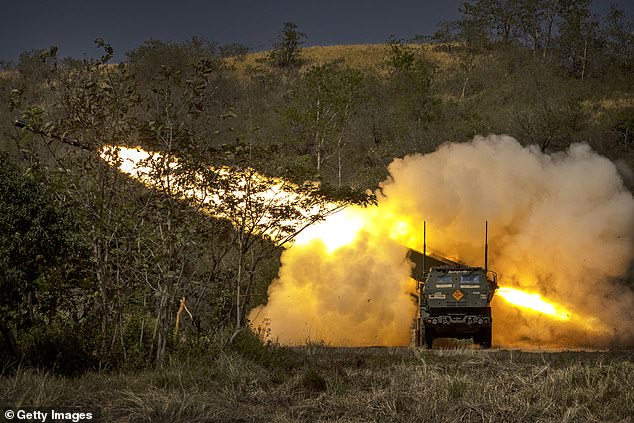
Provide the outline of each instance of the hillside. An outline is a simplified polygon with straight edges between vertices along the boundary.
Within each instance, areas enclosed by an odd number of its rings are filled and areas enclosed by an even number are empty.
[[[424,43],[399,46],[432,67],[432,81],[427,92],[428,98],[419,100],[427,103],[427,122],[424,127],[414,131],[389,131],[398,143],[409,145],[395,155],[416,151],[428,151],[446,140],[464,140],[476,134],[503,133],[512,135],[525,144],[536,144],[547,150],[559,150],[574,142],[585,142],[609,157],[621,159],[631,170],[634,165],[630,136],[622,132],[634,107],[634,82],[625,75],[616,74],[606,79],[597,74],[586,80],[568,78],[555,66],[526,51],[510,49],[470,53],[460,44],[453,45],[450,51],[441,45]],[[304,61],[300,74],[313,68],[335,63],[340,67],[348,67],[382,79],[388,79],[395,74],[389,62],[395,53],[389,44],[308,47],[301,50]],[[262,67],[269,52],[250,53],[238,60],[230,59],[227,63],[242,74]],[[384,102],[383,113],[404,113],[391,108],[393,102]],[[402,128],[403,124],[395,122],[401,116],[392,116],[392,124]],[[631,187],[632,181],[626,180]]]

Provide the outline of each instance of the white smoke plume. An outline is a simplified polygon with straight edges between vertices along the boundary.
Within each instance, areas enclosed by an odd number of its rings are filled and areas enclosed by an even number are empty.
[[[542,153],[536,146],[524,147],[509,136],[493,136],[477,137],[469,143],[447,143],[433,153],[396,159],[388,166],[390,177],[379,186],[377,207],[349,208],[305,232],[292,247],[284,252],[278,278],[270,285],[268,302],[250,312],[252,327],[266,330],[269,339],[285,344],[302,344],[309,341],[351,346],[374,345],[405,345],[409,342],[411,325],[415,315],[415,283],[408,277],[412,266],[406,259],[406,246],[422,250],[422,221],[428,221],[428,251],[480,267],[483,262],[484,222],[489,221],[490,268],[498,272],[498,283],[540,294],[570,311],[571,319],[563,321],[510,305],[497,296],[493,303],[493,344],[500,346],[601,347],[634,346],[634,293],[623,278],[634,259],[634,198],[625,188],[615,165],[583,144],[574,144],[567,151],[550,155]]]

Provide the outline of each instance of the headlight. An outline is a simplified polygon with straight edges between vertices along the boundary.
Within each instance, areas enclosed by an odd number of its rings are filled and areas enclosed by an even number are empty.
[[[481,318],[478,319],[478,324],[480,324],[480,325],[484,323],[484,320]]]
[[[434,325],[438,323],[438,321],[435,317],[432,321],[432,325],[433,323]]]

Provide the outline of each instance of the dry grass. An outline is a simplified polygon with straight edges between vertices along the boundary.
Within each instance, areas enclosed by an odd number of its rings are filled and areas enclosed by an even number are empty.
[[[325,46],[317,46],[305,48],[303,51],[304,56],[310,64],[321,65],[336,61],[340,61],[344,64],[352,68],[363,70],[372,70],[377,71],[381,69],[386,59],[386,47],[382,44],[369,44],[365,45],[347,45]]]
[[[9,79],[17,77],[18,73],[17,71],[9,70],[0,70],[0,79]]]
[[[620,93],[616,92],[614,98],[607,98],[592,100],[586,100],[580,103],[587,111],[589,111],[592,117],[595,121],[607,114],[619,110],[630,109],[634,107],[634,95],[627,93]]]
[[[381,73],[385,71],[385,64],[388,51],[385,44],[364,44],[358,45],[315,46],[303,48],[302,54],[306,62],[306,66],[319,65],[335,62],[339,62],[351,68],[369,72]],[[445,72],[455,66],[456,58],[445,52],[437,51],[430,45],[418,44],[411,46],[417,51],[439,66],[440,71]],[[248,68],[257,66],[259,62],[267,57],[268,51],[248,54],[240,59],[227,59],[228,64],[235,67],[237,71],[242,73]]]
[[[75,406],[86,412],[100,407],[103,421],[126,422],[181,421],[185,422],[256,421],[292,422],[424,421],[445,422],[476,421],[511,421],[515,422],[560,421],[568,422],[591,421],[631,422],[634,415],[634,366],[632,353],[593,353],[585,352],[535,353],[512,351],[481,351],[476,349],[420,351],[407,349],[336,349],[322,346],[283,351],[286,356],[281,365],[258,364],[235,353],[222,354],[206,363],[179,365],[164,370],[129,374],[88,374],[73,380],[57,378],[51,375],[25,370],[0,378],[0,396],[10,407],[31,406]]]
[[[385,61],[386,53],[386,47],[382,44],[369,44],[365,45],[316,46],[303,48],[302,53],[307,65],[321,65],[332,62],[339,61],[353,68],[364,70],[375,70],[381,67]],[[267,51],[262,51],[248,54],[241,59],[228,59],[227,62],[231,65],[235,66],[238,71],[243,71],[248,68],[256,66],[261,61],[265,60],[269,52]]]

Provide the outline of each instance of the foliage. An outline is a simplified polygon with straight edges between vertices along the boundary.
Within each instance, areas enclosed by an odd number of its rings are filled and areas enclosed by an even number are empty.
[[[292,22],[285,22],[283,28],[280,32],[278,40],[274,44],[269,56],[269,62],[275,67],[290,69],[297,68],[304,63],[301,52],[301,47],[303,43],[303,39],[306,35],[298,30],[298,26]]]
[[[633,108],[628,110],[625,110],[616,116],[615,115],[613,126],[614,130],[619,134],[619,140],[625,148],[630,148],[634,142],[634,112]]]
[[[340,154],[346,143],[346,130],[349,122],[357,111],[363,98],[363,75],[358,71],[347,68],[341,68],[334,64],[311,67],[302,77],[297,87],[289,95],[290,106],[286,112],[285,116],[293,134],[292,144],[300,154],[309,154],[313,156],[316,169],[318,176],[322,169],[323,165],[330,159],[334,157],[338,159],[338,185],[341,186],[341,159]]]
[[[4,234],[0,238],[0,290],[4,293],[0,299],[0,328],[5,339],[5,343],[14,354],[19,354],[12,333],[13,328],[21,330],[50,322],[59,310],[67,307],[72,295],[71,286],[82,274],[75,266],[81,257],[82,247],[76,237],[72,214],[64,209],[52,193],[38,182],[32,174],[24,174],[12,164],[6,155],[0,155],[0,233]]]
[[[428,38],[430,42],[434,43],[439,44],[445,48],[448,53],[452,53],[452,48],[454,44],[458,43],[460,39],[458,29],[458,23],[454,21],[443,21],[438,24],[435,32]]]
[[[158,40],[148,40],[142,45],[126,53],[131,68],[139,77],[140,81],[147,81],[157,76],[162,70],[167,69],[173,72],[186,72],[198,62],[204,60],[213,62],[218,57],[218,47],[216,43],[208,40],[196,37],[193,37],[189,40],[181,43],[171,42],[166,42]]]
[[[96,370],[99,362],[93,352],[94,345],[91,341],[91,332],[85,327],[72,320],[63,319],[58,316],[47,325],[41,325],[31,328],[22,337],[20,341],[22,348],[24,362],[44,370],[50,371],[60,375],[74,377],[81,375],[90,370]]]
[[[390,40],[387,44],[387,64],[390,75],[388,83],[388,90],[393,95],[398,94],[400,102],[396,111],[399,115],[403,115],[422,124],[434,119],[436,103],[432,97],[431,90],[436,66],[428,60],[422,52],[416,52],[415,47],[405,43],[401,40]]]
[[[603,28],[603,37],[607,54],[617,67],[624,69],[631,69],[634,64],[634,20],[630,19],[625,15],[624,11],[619,9],[615,6],[611,4],[610,10],[605,19],[605,25]]]
[[[562,105],[551,101],[545,101],[532,107],[521,110],[515,111],[516,121],[522,134],[529,144],[534,144],[539,146],[542,151],[551,151],[560,149],[564,145],[568,145],[574,141],[574,133],[578,132],[583,124],[586,120],[583,111],[577,102],[573,99],[570,99]]]
[[[16,70],[22,75],[30,78],[35,81],[44,81],[49,77],[51,68],[56,65],[56,56],[58,48],[56,46],[52,46],[48,49],[34,49],[26,51],[20,54],[18,61],[16,65]]]

